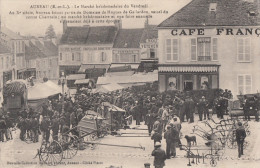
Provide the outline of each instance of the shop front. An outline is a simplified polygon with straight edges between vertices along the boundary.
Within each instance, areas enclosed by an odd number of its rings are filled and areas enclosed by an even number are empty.
[[[17,75],[18,79],[27,79],[31,77],[37,78],[36,77],[36,68],[28,68],[20,70],[17,71]]]
[[[66,76],[72,74],[77,74],[80,68],[80,65],[60,65],[59,68],[60,77],[61,76],[63,71],[64,72],[64,76],[65,74]]]
[[[210,89],[219,88],[219,65],[178,65],[168,65],[162,64],[164,65],[159,65],[159,73],[158,77],[159,83],[159,91],[162,92],[170,90],[177,90],[186,91],[204,89]]]

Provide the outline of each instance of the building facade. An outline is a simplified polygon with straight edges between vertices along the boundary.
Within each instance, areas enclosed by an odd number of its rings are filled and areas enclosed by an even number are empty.
[[[2,91],[3,89],[4,84],[9,80],[12,80],[12,74],[14,67],[12,63],[13,56],[11,52],[8,48],[1,44],[0,45],[0,103],[2,103],[3,99]]]
[[[255,2],[243,0],[222,0],[216,1],[198,0],[194,0],[164,21],[158,27],[158,40],[159,45],[158,49],[159,57],[159,91],[162,92],[168,90],[193,90],[211,88],[219,88],[231,90],[234,95],[254,93],[258,92],[260,88],[260,75],[255,72],[260,72],[260,49],[259,51],[260,40],[257,34],[260,33],[259,25],[258,12]],[[227,7],[233,10],[226,10]]]
[[[111,68],[121,66],[126,66],[130,65],[132,70],[136,70],[138,68],[141,61],[141,52],[140,45],[141,39],[144,29],[119,29],[118,33],[114,42],[112,54],[112,62]]]
[[[42,41],[38,39],[31,39],[27,41],[26,42],[25,51],[26,63],[26,67],[23,72],[24,75],[23,75],[25,79],[30,77],[32,76],[36,78],[38,80],[42,81],[43,78],[47,78],[51,80],[56,80],[59,78],[58,71],[58,47],[51,41]]]
[[[21,73],[19,71],[25,68],[25,40],[23,37],[16,33],[5,27],[2,27],[1,30],[0,40],[1,44],[7,47],[11,52],[13,56],[12,59],[12,65],[14,65],[14,68],[12,74],[12,78],[15,79],[21,79],[23,78]]]
[[[65,71],[65,75],[74,74],[79,72],[84,73],[87,68],[88,70],[87,64],[91,64],[91,66],[97,64],[111,64],[112,60],[112,49],[115,37],[117,33],[120,28],[120,24],[115,23],[115,26],[102,26],[92,27],[88,26],[78,27],[67,27],[67,23],[64,21],[63,28],[63,33],[59,47],[59,69],[60,73]],[[84,67],[81,68],[81,65],[84,65]]]

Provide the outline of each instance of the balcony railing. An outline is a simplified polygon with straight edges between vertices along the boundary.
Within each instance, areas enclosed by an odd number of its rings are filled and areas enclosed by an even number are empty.
[[[211,61],[211,56],[198,56],[198,61]]]

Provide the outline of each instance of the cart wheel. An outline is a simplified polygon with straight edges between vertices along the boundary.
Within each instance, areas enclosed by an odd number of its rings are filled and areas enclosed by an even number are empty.
[[[217,162],[213,157],[210,162],[210,164],[212,167],[216,167],[217,163]]]
[[[62,147],[57,141],[53,140],[52,142],[42,143],[40,150],[40,161],[41,161],[45,164],[49,165],[50,166],[54,166],[58,164],[62,161],[63,156],[63,152]]]
[[[91,141],[95,141],[97,139],[97,135],[98,134],[94,133],[89,136],[90,140]]]
[[[63,159],[70,159],[76,155],[79,148],[79,144],[78,137],[75,135],[68,135],[64,138],[63,139],[61,144],[62,146],[64,151],[63,152]]]

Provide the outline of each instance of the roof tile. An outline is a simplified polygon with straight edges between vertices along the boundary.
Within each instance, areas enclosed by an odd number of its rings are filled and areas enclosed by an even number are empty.
[[[205,0],[192,0],[191,2],[178,11],[158,25],[158,27],[179,27],[202,26],[255,26],[259,25],[257,17],[253,17],[248,15],[248,11],[255,11],[256,15],[258,15],[257,6],[252,2],[248,2],[244,0]],[[211,16],[214,14],[209,11],[209,6],[211,2],[217,2],[216,12],[216,16]]]
[[[140,43],[141,39],[144,29],[120,29],[115,40],[113,48],[138,48],[140,47]]]

